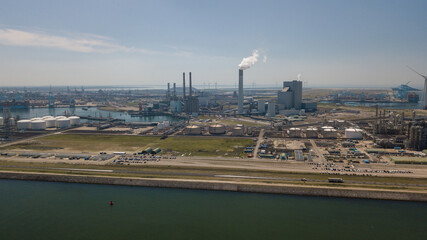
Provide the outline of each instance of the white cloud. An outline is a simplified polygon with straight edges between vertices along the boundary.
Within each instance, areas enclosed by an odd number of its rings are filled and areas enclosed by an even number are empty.
[[[0,45],[21,46],[44,47],[60,49],[70,51],[86,53],[103,53],[126,52],[135,52],[147,54],[159,54],[159,52],[143,49],[124,46],[116,43],[112,39],[103,36],[89,35],[86,37],[69,37],[50,35],[45,33],[24,31],[5,28],[7,29],[0,29]]]

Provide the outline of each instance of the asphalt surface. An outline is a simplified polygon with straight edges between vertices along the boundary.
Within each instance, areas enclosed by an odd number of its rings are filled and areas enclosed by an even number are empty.
[[[249,179],[270,180],[287,181],[310,182],[314,182],[325,183],[329,181],[327,179],[323,180],[318,179],[302,178],[293,178],[271,177],[250,176],[242,175],[213,174],[197,173],[175,172],[160,172],[152,171],[132,170],[116,169],[112,170],[96,169],[70,168],[60,168],[38,167],[26,167],[10,165],[4,165],[0,167],[0,168],[17,169],[40,170],[61,170],[79,172],[100,172],[133,174],[150,175],[180,176],[195,177],[225,178],[238,179]],[[375,185],[386,186],[397,186],[420,187],[427,187],[427,184],[417,184],[395,183],[376,182],[358,181],[349,181],[344,179],[344,183],[355,184]]]

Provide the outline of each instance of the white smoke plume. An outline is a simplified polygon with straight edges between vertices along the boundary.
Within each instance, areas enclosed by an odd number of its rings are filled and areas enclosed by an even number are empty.
[[[298,82],[301,78],[301,76],[300,72],[297,76],[297,77]]]
[[[254,50],[252,56],[251,56],[244,58],[243,59],[241,63],[239,65],[239,69],[241,70],[245,70],[249,68],[255,64],[258,60],[259,54],[259,50]]]
[[[264,56],[263,59],[263,63],[266,63],[267,61],[267,56]]]

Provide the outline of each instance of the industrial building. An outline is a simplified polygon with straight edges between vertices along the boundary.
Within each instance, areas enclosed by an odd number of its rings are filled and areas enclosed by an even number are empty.
[[[275,102],[268,102],[267,117],[275,117],[276,111],[276,107]]]
[[[197,115],[199,112],[199,101],[197,96],[193,96],[192,79],[192,74],[190,71],[189,76],[189,96],[186,96],[185,91],[185,73],[183,73],[183,84],[184,88],[183,92],[184,108],[184,112],[188,114],[195,115]]]
[[[427,121],[421,121],[417,122],[411,122],[408,128],[408,138],[406,142],[405,146],[410,149],[419,150],[427,149]]]
[[[176,114],[180,114],[184,112],[191,115],[195,115],[197,116],[199,112],[199,98],[193,94],[192,79],[192,74],[190,71],[189,76],[189,95],[187,96],[186,92],[186,88],[185,71],[183,74],[183,92],[182,99],[178,98],[176,92],[176,83],[173,84],[173,92],[171,95],[170,90],[170,85],[168,82],[168,87],[166,95],[166,101],[170,102],[169,103],[169,106],[171,113]]]
[[[302,107],[302,81],[299,81],[295,80],[293,81],[284,81],[283,84],[283,88],[282,90],[278,92],[278,104],[279,110],[290,109],[301,109]]]
[[[258,113],[263,114],[265,113],[265,102],[266,104],[265,100],[258,100]]]

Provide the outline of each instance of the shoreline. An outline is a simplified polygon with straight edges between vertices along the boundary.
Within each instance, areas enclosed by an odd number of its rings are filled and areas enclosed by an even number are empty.
[[[365,199],[388,200],[423,202],[427,202],[427,193],[420,192],[398,191],[352,188],[330,188],[324,187],[302,186],[287,184],[270,184],[218,181],[196,180],[183,180],[139,178],[126,177],[96,176],[61,174],[26,172],[0,171],[0,179],[38,181],[78,183],[83,184],[95,184],[116,185],[149,187],[166,188],[175,188],[220,191],[244,192],[291,195],[330,197]]]

